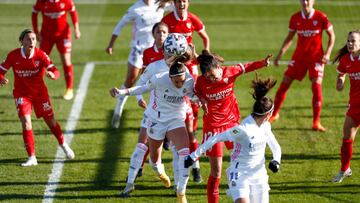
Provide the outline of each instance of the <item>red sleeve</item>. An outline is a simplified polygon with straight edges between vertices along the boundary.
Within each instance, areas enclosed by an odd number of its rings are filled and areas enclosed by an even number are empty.
[[[195,84],[194,90],[196,95],[200,98],[205,98],[205,96],[203,94],[201,86],[202,86],[201,83],[202,83],[200,77],[204,77],[205,76],[200,76],[197,80]]]
[[[73,25],[74,25],[79,22],[78,19],[78,14],[74,3],[72,2],[74,1],[70,1],[69,4],[69,9]]]
[[[202,21],[195,15],[192,14],[191,17],[192,23],[194,27],[194,30],[198,32],[202,30],[203,28],[204,30],[204,25]]]
[[[329,29],[332,25],[329,21],[327,16],[325,15],[327,14],[322,14],[322,21],[323,29],[325,30]]]
[[[147,66],[148,65],[149,65],[148,57],[149,58],[147,55],[149,55],[146,53],[148,53],[147,49],[148,50],[147,48],[143,53],[143,66],[144,70]]]
[[[39,50],[42,54],[42,58],[44,66],[45,67],[47,71],[54,73],[55,77],[54,80],[57,80],[60,76],[60,72],[58,70],[53,64],[48,55],[44,52],[40,50]]]
[[[12,66],[13,57],[12,56],[10,52],[7,56],[7,57],[0,65],[0,75],[4,76],[7,72]]]
[[[251,72],[255,70],[259,69],[263,67],[266,67],[266,61],[264,60],[258,60],[260,61],[256,61],[243,64],[243,65],[245,72],[246,73]],[[240,65],[242,65],[241,63]]]
[[[293,15],[290,19],[289,24],[289,28],[288,26],[289,30],[291,30],[295,31],[296,29],[295,19],[295,15]]]
[[[32,15],[32,26],[35,33],[38,33],[38,13],[43,10],[44,3],[42,2],[44,1],[38,0],[37,0],[36,4],[33,6]]]
[[[339,64],[337,68],[337,72],[340,74],[346,74],[346,70],[344,60],[344,55],[340,60]]]

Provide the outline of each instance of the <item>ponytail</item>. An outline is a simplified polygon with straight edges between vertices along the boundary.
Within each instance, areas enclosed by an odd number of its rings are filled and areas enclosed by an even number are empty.
[[[252,115],[256,117],[259,117],[264,115],[272,111],[274,107],[272,99],[266,96],[266,95],[269,91],[271,89],[275,86],[276,82],[277,81],[270,78],[263,79],[258,78],[257,74],[255,80],[252,81],[252,85],[251,86],[254,90],[255,91],[251,94],[255,100],[255,102],[253,106],[253,110]]]

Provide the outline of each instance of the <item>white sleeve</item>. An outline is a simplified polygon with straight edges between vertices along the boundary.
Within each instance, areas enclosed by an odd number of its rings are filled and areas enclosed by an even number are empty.
[[[146,92],[148,92],[154,89],[155,89],[155,87],[154,80],[149,80],[145,85],[139,86],[135,86],[131,88],[128,89],[129,95],[140,95]]]
[[[268,138],[267,143],[271,150],[273,155],[273,160],[275,160],[279,162],[280,164],[281,160],[281,148],[276,139],[273,133],[272,134],[270,123],[269,126],[267,129]]]
[[[132,9],[130,7],[128,10],[118,23],[114,29],[113,31],[113,35],[119,36],[122,29],[126,24],[130,22],[135,20],[135,17]]]
[[[191,155],[190,155],[193,160],[195,160],[201,156],[201,154],[205,153],[208,150],[214,145],[219,142],[224,141],[230,140],[229,139],[230,133],[227,131],[221,133],[211,137],[197,148],[196,151],[192,152]]]
[[[152,72],[151,70],[153,66],[152,67],[150,63],[149,65],[145,70],[140,76],[136,83],[136,86],[141,86],[146,84],[148,80],[149,81],[153,75],[151,72]]]

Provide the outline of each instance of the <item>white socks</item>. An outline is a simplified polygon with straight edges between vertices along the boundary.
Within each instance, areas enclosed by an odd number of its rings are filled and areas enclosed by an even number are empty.
[[[171,147],[171,149],[173,157],[172,164],[174,176],[174,185],[178,186],[179,174],[179,169],[178,165],[179,161],[179,156],[177,151],[175,145],[172,144]]]
[[[184,163],[185,157],[189,155],[190,153],[190,152],[189,148],[183,148],[178,151],[179,158],[178,162],[179,176],[178,174],[179,179],[178,182],[178,186],[177,193],[183,195],[185,194],[187,182],[188,182],[190,172],[189,168],[186,168],[184,167]]]
[[[138,171],[140,168],[147,150],[148,150],[148,148],[145,144],[141,143],[137,143],[137,144],[133,153],[131,157],[130,164],[128,172],[128,176],[127,183],[129,183],[133,184],[135,181]]]

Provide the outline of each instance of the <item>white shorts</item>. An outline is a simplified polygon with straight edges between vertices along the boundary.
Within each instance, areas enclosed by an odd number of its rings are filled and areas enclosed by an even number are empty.
[[[143,65],[143,55],[144,49],[142,49],[136,46],[132,46],[128,57],[128,62],[132,65],[139,69],[141,69]]]
[[[143,128],[147,128],[147,124],[148,116],[144,113],[143,115],[143,119],[141,121],[140,126]]]
[[[159,122],[154,119],[152,119],[149,117],[148,116],[147,123],[147,127],[146,125],[147,131],[147,133],[149,137],[155,140],[164,140],[167,132],[174,129],[178,128],[185,127],[185,123],[184,120],[180,119],[176,119],[166,122]]]
[[[237,199],[242,198],[250,198],[250,195],[254,195],[258,194],[267,193],[270,189],[268,182],[268,176],[265,167],[262,168],[254,173],[250,172],[251,173],[243,173],[241,169],[236,169],[233,167],[229,167],[226,172],[227,173],[227,177],[229,189],[228,188],[227,194],[232,197],[234,203]]]

